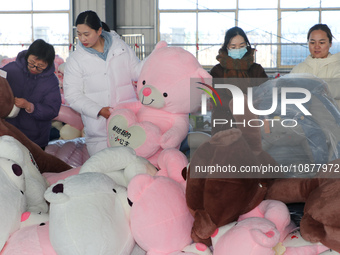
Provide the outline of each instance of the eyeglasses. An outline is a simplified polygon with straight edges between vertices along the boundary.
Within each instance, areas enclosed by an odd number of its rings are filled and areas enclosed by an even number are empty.
[[[35,65],[35,63],[29,62],[28,61],[28,66],[31,68],[36,68],[36,71],[41,72],[45,70],[47,68],[43,68]]]

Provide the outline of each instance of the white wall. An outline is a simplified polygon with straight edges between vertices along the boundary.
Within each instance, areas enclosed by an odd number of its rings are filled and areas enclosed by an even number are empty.
[[[76,19],[77,15],[81,12],[88,10],[92,10],[95,11],[102,20],[105,20],[105,0],[73,0],[73,6],[74,20]]]

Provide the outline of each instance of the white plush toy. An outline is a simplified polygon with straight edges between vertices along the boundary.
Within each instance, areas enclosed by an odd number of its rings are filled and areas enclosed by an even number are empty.
[[[0,212],[0,250],[2,249],[10,235],[20,228],[21,214],[25,211],[26,205],[25,189],[24,176],[22,169],[17,163],[9,159],[5,158],[0,158],[0,199],[1,203]]]
[[[44,193],[48,185],[45,179],[41,174],[35,161],[32,155],[27,148],[16,139],[11,136],[4,135],[0,137],[0,157],[6,158],[12,160],[21,166],[24,174],[25,179],[26,190],[25,194],[27,199],[27,211],[42,212],[48,212],[48,206],[44,198]]]
[[[128,147],[110,147],[96,153],[92,156],[85,162],[81,168],[79,173],[92,172],[99,172],[104,173],[111,177],[117,184],[122,186],[127,187],[129,182],[135,175],[140,174],[146,174],[155,175],[157,172],[157,170],[149,161],[142,157],[136,155],[136,152],[132,148]]]
[[[126,188],[118,185],[109,177],[105,174],[101,173],[88,172],[71,176],[54,184],[48,188],[45,194],[45,198],[50,202],[50,240],[53,247],[58,255],[85,255],[130,254],[135,244],[129,225],[129,213],[130,207],[127,199]]]

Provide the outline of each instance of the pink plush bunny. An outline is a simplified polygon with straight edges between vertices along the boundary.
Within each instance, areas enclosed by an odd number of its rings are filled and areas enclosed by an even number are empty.
[[[124,103],[118,106],[113,110],[112,114],[107,123],[108,137],[108,142],[109,146],[129,146],[136,150],[137,155],[144,157],[157,167],[159,166],[158,157],[161,151],[165,149],[174,148],[178,149],[181,143],[187,135],[189,128],[189,113],[198,109],[201,99],[202,90],[196,88],[201,86],[198,82],[211,83],[211,76],[201,66],[195,57],[189,52],[179,47],[167,47],[166,42],[160,41],[147,59],[142,69],[137,85],[137,92],[139,97],[139,101],[130,103]]]

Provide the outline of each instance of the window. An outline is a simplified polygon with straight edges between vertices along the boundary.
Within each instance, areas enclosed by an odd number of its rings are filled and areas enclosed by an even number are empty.
[[[71,4],[71,0],[58,0],[57,2],[52,0],[12,0],[10,1],[3,1],[0,6],[0,30],[1,39],[0,42],[0,55],[3,57],[14,58],[21,51],[28,48],[31,43],[37,39],[42,39],[54,46],[57,55],[66,60],[69,54],[70,36],[70,26]]]
[[[159,40],[165,40],[170,45],[181,46],[194,54],[202,65],[208,68],[218,63],[215,58],[219,49],[223,43],[226,30],[234,26],[239,26],[245,31],[252,45],[256,50],[255,57],[257,62],[267,69],[288,69],[304,60],[309,53],[307,42],[307,32],[310,27],[318,23],[326,23],[330,28],[334,36],[331,53],[340,52],[340,29],[338,25],[338,19],[340,13],[339,0],[269,0],[230,0],[226,1],[214,0],[158,0]]]

